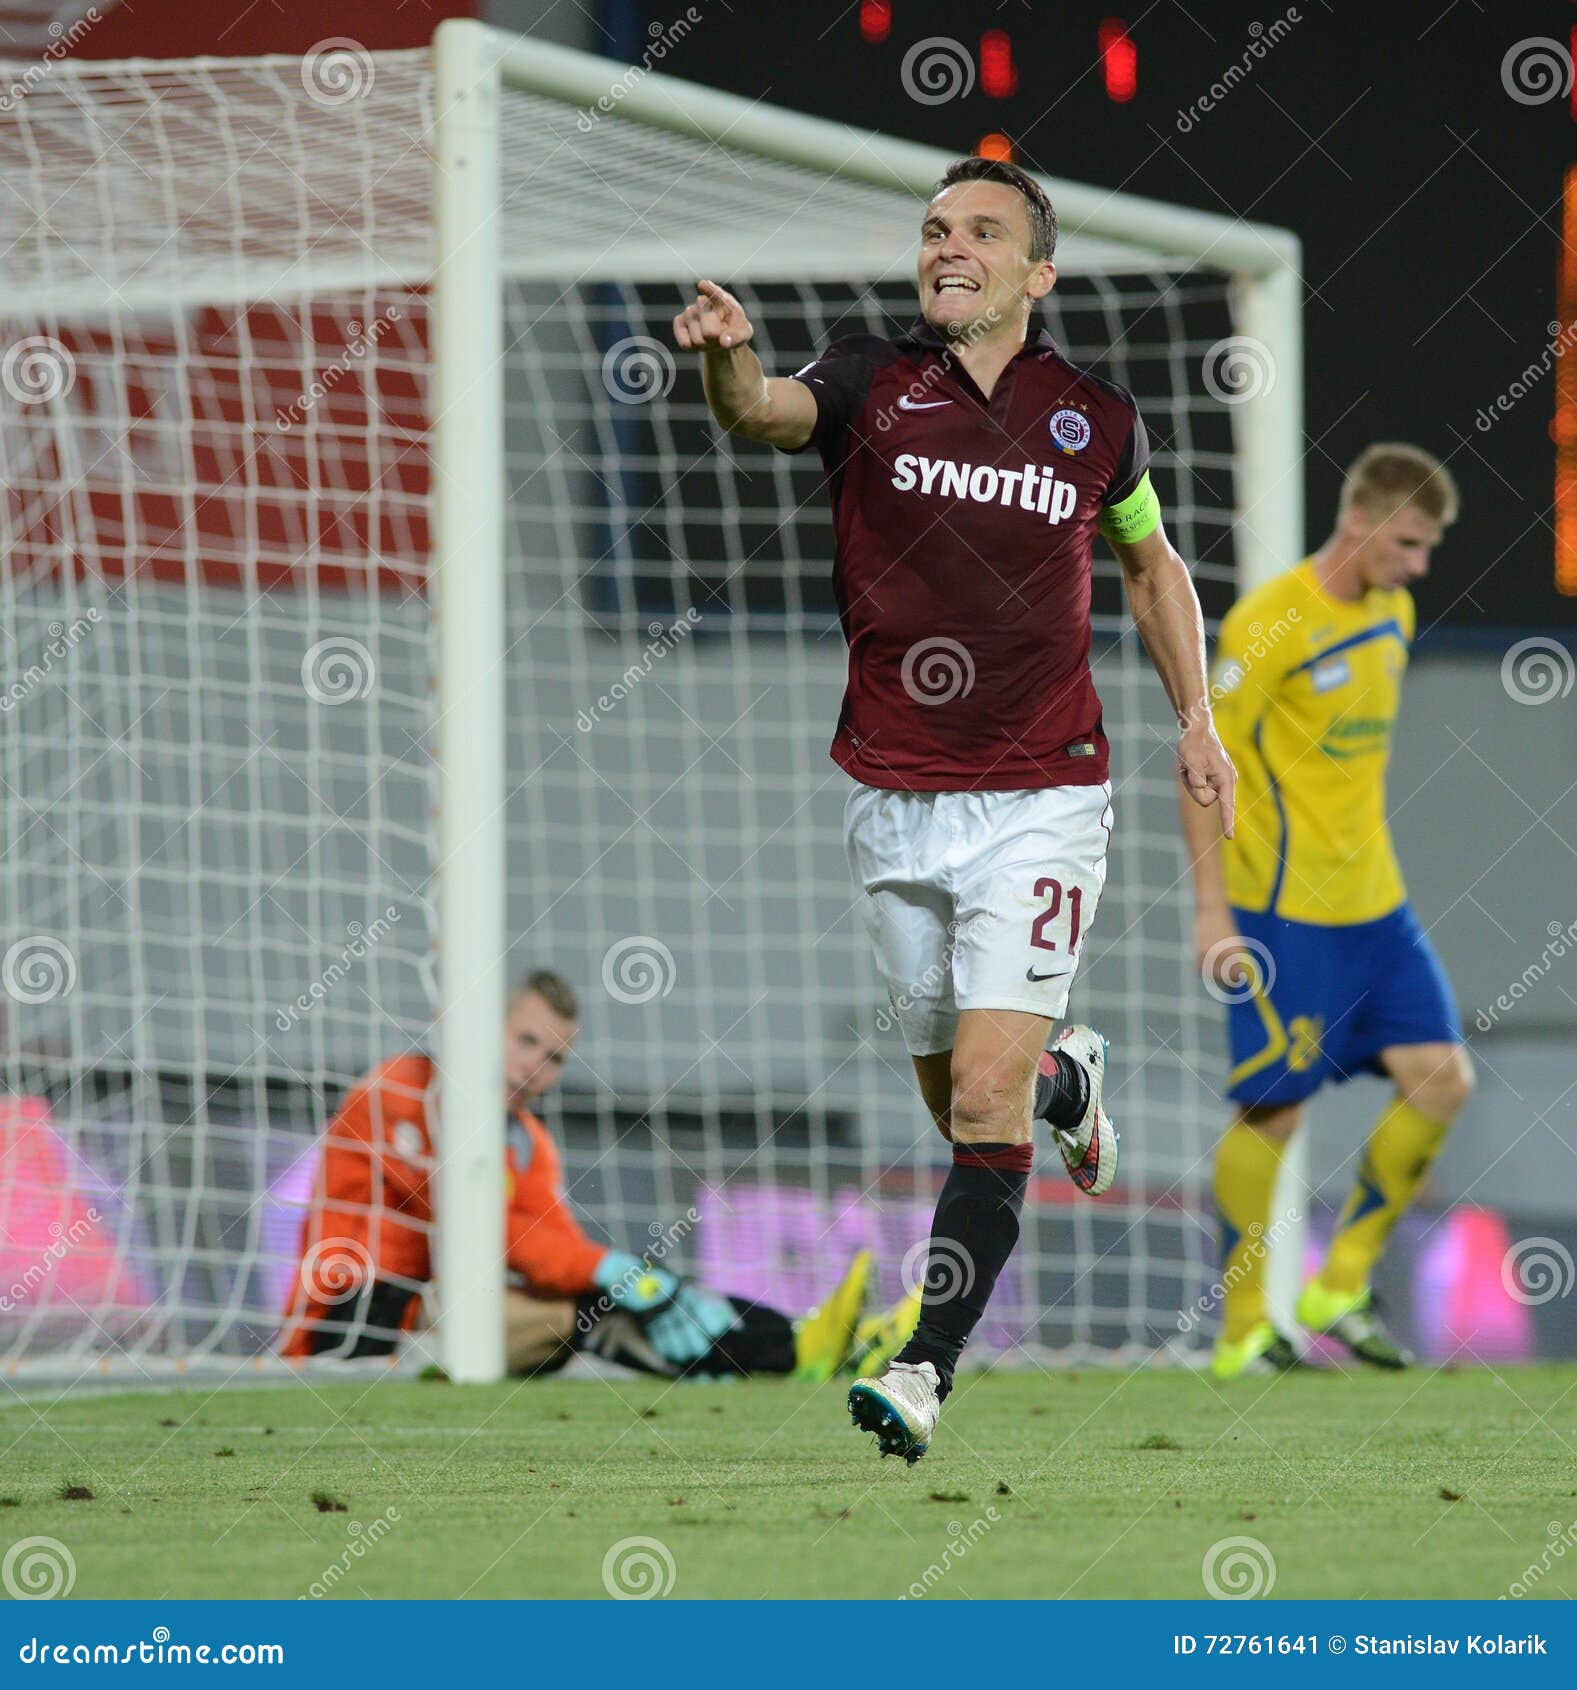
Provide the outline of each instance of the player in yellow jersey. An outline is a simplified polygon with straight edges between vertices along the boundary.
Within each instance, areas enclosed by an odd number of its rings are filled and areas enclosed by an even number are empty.
[[[1377,444],[1360,455],[1344,481],[1335,532],[1310,559],[1244,595],[1224,620],[1212,685],[1218,731],[1239,772],[1235,834],[1224,840],[1216,813],[1183,801],[1182,823],[1195,868],[1197,958],[1228,1000],[1234,1115],[1217,1149],[1214,1182],[1222,1235],[1223,1322],[1211,1367],[1218,1377],[1296,1364],[1296,1351],[1266,1318],[1264,1234],[1281,1156],[1319,1085],[1365,1071],[1389,1076],[1397,1088],[1364,1148],[1326,1260],[1296,1305],[1300,1324],[1338,1338],[1359,1360],[1396,1369],[1409,1361],[1374,1311],[1369,1279],[1393,1226],[1421,1184],[1473,1083],[1448,981],[1409,904],[1386,821],[1385,773],[1416,616],[1408,584],[1421,578],[1459,503],[1451,475],[1439,461],[1412,445]]]

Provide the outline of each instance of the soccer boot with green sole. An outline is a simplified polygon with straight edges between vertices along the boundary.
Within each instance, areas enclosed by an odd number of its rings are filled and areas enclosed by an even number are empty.
[[[1265,1375],[1294,1370],[1304,1365],[1291,1342],[1268,1321],[1260,1321],[1241,1340],[1229,1341],[1223,1337],[1218,1338],[1211,1358],[1210,1371],[1216,1379],[1226,1381],[1244,1374]]]
[[[881,1456],[901,1455],[910,1466],[926,1454],[940,1414],[939,1375],[931,1361],[914,1363],[892,1362],[879,1378],[862,1378],[849,1388],[848,1406],[856,1430],[875,1432]]]
[[[1356,1293],[1330,1292],[1317,1277],[1305,1286],[1296,1306],[1297,1320],[1308,1330],[1337,1339],[1360,1363],[1386,1370],[1402,1370],[1413,1364],[1414,1357],[1392,1337],[1379,1314],[1376,1300],[1368,1286]]]

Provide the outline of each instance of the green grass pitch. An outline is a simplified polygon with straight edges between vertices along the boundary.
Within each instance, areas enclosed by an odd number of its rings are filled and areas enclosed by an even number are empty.
[[[1577,1367],[1389,1375],[1322,1373],[1222,1387],[1180,1372],[990,1372],[966,1376],[948,1405],[933,1452],[914,1467],[882,1459],[848,1424],[841,1387],[760,1381],[676,1386],[659,1381],[551,1380],[486,1388],[386,1381],[14,1402],[0,1414],[0,1550],[26,1535],[58,1538],[75,1561],[77,1597],[603,1597],[609,1552],[632,1537],[657,1541],[618,1552],[608,1576],[685,1597],[1203,1597],[1205,1560],[1226,1538],[1252,1538],[1275,1564],[1275,1597],[1497,1597],[1544,1558],[1533,1595],[1577,1594],[1577,1553],[1550,1558],[1551,1530],[1577,1520]]]

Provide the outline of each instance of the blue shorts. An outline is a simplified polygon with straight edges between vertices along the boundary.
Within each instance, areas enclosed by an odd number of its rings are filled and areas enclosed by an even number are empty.
[[[1227,1095],[1243,1105],[1288,1105],[1310,1097],[1325,1081],[1340,1082],[1360,1072],[1383,1073],[1378,1053],[1392,1046],[1463,1040],[1448,980],[1434,950],[1408,903],[1376,921],[1343,926],[1322,926],[1235,909],[1233,915],[1255,961],[1255,987],[1229,1006],[1229,1039],[1232,1065]]]

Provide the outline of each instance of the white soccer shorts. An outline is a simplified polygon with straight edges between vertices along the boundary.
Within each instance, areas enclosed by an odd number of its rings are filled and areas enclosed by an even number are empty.
[[[845,843],[865,922],[898,1024],[912,1056],[951,1049],[960,1011],[973,1008],[1019,1010],[1056,1019],[1064,1015],[1076,967],[1103,891],[1113,815],[1110,784],[996,792],[911,792],[856,785],[845,806]]]

